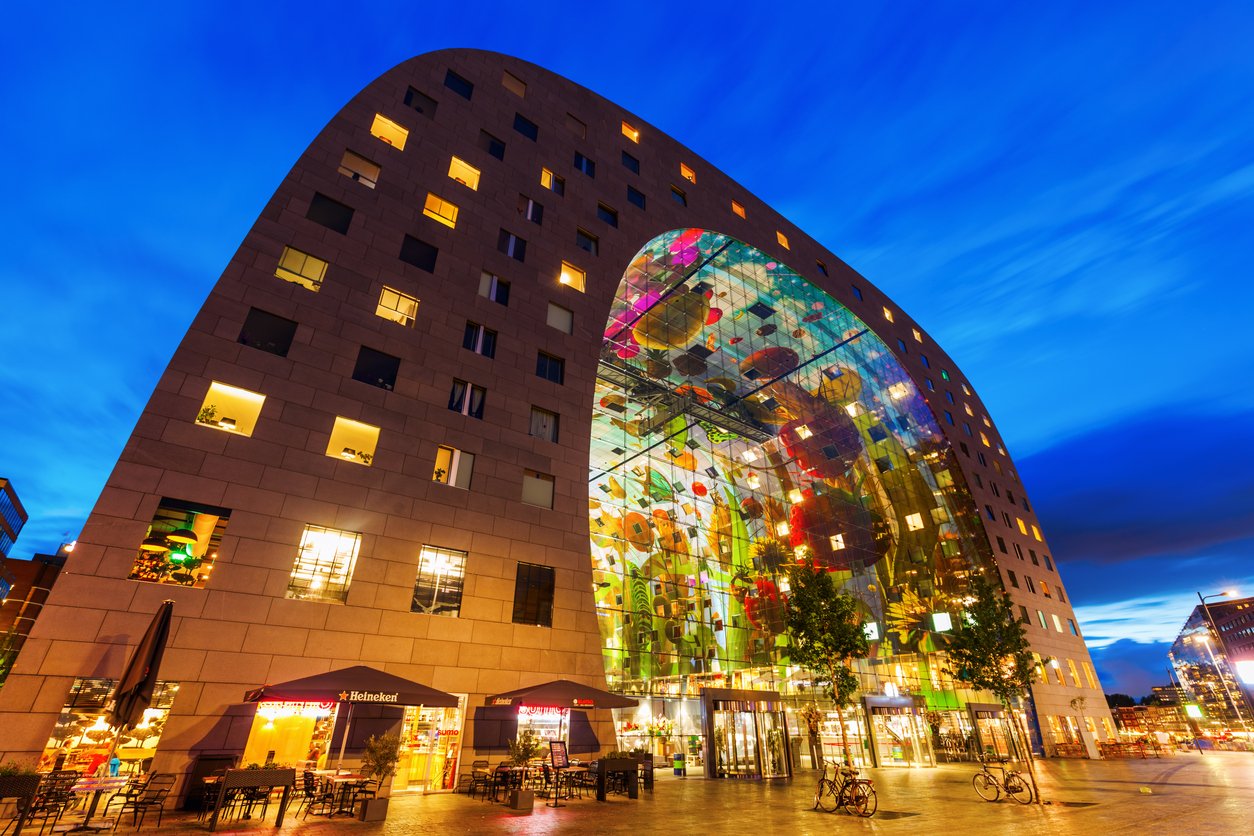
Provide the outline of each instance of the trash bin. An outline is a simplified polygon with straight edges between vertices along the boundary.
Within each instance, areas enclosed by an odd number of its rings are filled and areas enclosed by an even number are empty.
[[[673,756],[673,773],[675,776],[686,777],[685,753],[681,752],[675,752]]]

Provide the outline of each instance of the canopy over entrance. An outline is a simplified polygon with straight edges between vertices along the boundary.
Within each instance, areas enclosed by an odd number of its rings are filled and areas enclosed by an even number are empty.
[[[588,709],[628,708],[639,705],[636,700],[620,696],[595,687],[567,680],[561,679],[522,688],[488,697],[485,703],[490,706],[522,706]]]
[[[359,665],[249,690],[244,697],[246,702],[276,701],[299,702],[313,701],[359,703],[408,706],[417,705],[432,707],[458,707],[457,696],[366,666]]]

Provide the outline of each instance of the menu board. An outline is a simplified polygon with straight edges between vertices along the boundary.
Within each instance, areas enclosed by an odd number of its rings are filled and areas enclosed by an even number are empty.
[[[557,769],[563,769],[569,767],[569,760],[567,750],[567,745],[565,741],[550,741],[551,761],[552,768]]]

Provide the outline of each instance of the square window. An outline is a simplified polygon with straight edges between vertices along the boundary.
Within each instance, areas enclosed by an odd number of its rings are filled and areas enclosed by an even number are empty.
[[[505,145],[503,141],[484,130],[480,130],[479,147],[493,157],[503,161],[505,154]]]
[[[413,87],[409,87],[404,98],[404,104],[410,107],[416,111],[430,118],[434,117],[437,106],[437,101]]]
[[[863,301],[863,296],[862,291],[859,286],[855,285],[851,285],[851,289],[855,298],[859,301]]]
[[[434,245],[405,234],[400,254],[399,259],[411,265],[428,272],[434,272],[439,250]]]
[[[340,603],[345,602],[361,543],[361,534],[316,526],[306,526],[287,588],[286,597],[292,599]]]
[[[555,570],[550,567],[519,562],[517,566],[512,620],[514,623],[550,627],[552,623],[552,615],[555,585]]]
[[[564,383],[564,360],[541,351],[537,355],[536,375],[555,383],[560,384]]]
[[[376,187],[381,169],[379,165],[350,150],[346,149],[337,172],[372,189]]]
[[[384,285],[381,292],[380,299],[375,314],[405,326],[409,326],[414,323],[419,302],[417,298]]]
[[[687,207],[687,200],[686,193],[677,187],[672,185],[670,188],[670,192],[673,200],[678,204]]]
[[[432,481],[463,489],[470,489],[475,455],[450,447],[441,445],[437,448],[437,452],[433,470]]]
[[[472,385],[464,381],[454,379],[449,398],[449,409],[472,418],[482,419],[486,397],[486,390],[481,387]]]
[[[590,177],[595,177],[595,163],[580,152],[575,152],[574,159],[574,167],[585,174]]]
[[[621,151],[621,157],[622,165],[633,173],[638,174],[640,173],[640,163],[639,159],[625,151]]]
[[[636,206],[642,210],[646,208],[646,196],[638,190],[628,185],[627,190],[627,199],[629,203]]]
[[[400,358],[367,347],[361,346],[352,379],[390,391],[394,389],[399,369]]]
[[[481,274],[479,295],[504,306],[508,305],[510,283],[484,270]]]
[[[379,436],[379,428],[374,426],[343,417],[336,417],[325,454],[329,457],[367,466],[372,464]]]
[[[524,470],[521,501],[530,505],[553,509],[554,493],[554,476],[527,469]]]
[[[203,588],[207,583],[219,553],[221,542],[231,511],[227,509],[163,497],[139,547],[128,579],[198,588]]]
[[[586,138],[587,126],[584,122],[572,114],[567,112],[565,120],[565,125],[568,131],[581,140]]]
[[[597,210],[597,214],[598,218],[610,226],[618,228],[618,212],[602,203],[598,203]]]
[[[451,160],[448,172],[448,177],[473,190],[477,190],[481,174],[480,170],[454,155]]]
[[[733,199],[731,202],[731,209],[734,214],[743,219],[746,218],[746,211],[743,205]]]
[[[275,275],[285,280],[299,284],[310,290],[317,292],[325,277],[328,265],[326,261],[290,247],[285,247],[276,268]]]
[[[502,86],[510,92],[522,98],[525,97],[527,86],[525,82],[505,70],[502,77]]]
[[[411,604],[411,612],[439,616],[458,617],[463,589],[467,552],[423,545],[421,551]]]
[[[398,150],[404,150],[408,135],[408,130],[380,114],[376,114],[371,127],[371,134],[382,141]]]
[[[503,253],[520,262],[524,262],[525,260],[527,242],[518,236],[502,228],[499,233],[498,238],[498,250]]]
[[[626,121],[622,121],[621,128],[622,135],[634,143],[639,143],[639,131],[632,125]]]
[[[468,321],[464,332],[463,347],[473,352],[489,358],[494,358],[497,333],[486,328],[482,325]]]
[[[529,434],[534,437],[553,442],[558,442],[559,416],[555,413],[533,406],[531,408]]]
[[[788,239],[785,234],[778,230],[776,234],[778,243],[785,249],[790,249],[790,245]]]
[[[586,251],[594,256],[598,254],[599,246],[599,241],[598,237],[582,229],[577,229],[576,234],[576,246]]]
[[[816,260],[816,266],[820,273],[824,276],[828,276],[829,274],[828,269],[825,263],[821,260]]]
[[[696,182],[696,176],[694,170],[684,163],[680,163],[679,170],[680,168],[680,174],[682,178],[690,183],[695,184]]]
[[[257,308],[251,307],[238,337],[238,343],[272,353],[286,358],[292,344],[298,323]]]
[[[472,96],[474,87],[473,83],[456,73],[450,69],[446,73],[444,84],[446,87],[469,101]]]
[[[265,400],[265,395],[214,381],[210,386],[195,420],[196,424],[251,437]]]
[[[568,286],[580,292],[584,292],[586,284],[586,271],[583,270],[563,260],[559,280],[561,284]]]
[[[546,168],[542,168],[540,180],[541,184],[544,188],[548,189],[560,196],[564,195],[564,191],[565,183],[564,178],[556,175],[550,170]]]
[[[424,204],[423,213],[426,217],[430,218],[450,228],[455,228],[459,209],[456,205],[439,197],[432,193],[428,193]]]
[[[311,201],[306,214],[306,218],[340,234],[347,234],[354,212],[352,208],[321,193],[315,193]]]
[[[520,114],[516,113],[514,118],[513,127],[516,132],[533,141],[538,140],[538,125]]]
[[[520,194],[518,204],[518,212],[525,219],[538,225],[542,225],[543,215],[543,206],[525,195]]]
[[[573,334],[573,312],[570,310],[551,302],[548,303],[546,321],[549,326],[568,334]]]

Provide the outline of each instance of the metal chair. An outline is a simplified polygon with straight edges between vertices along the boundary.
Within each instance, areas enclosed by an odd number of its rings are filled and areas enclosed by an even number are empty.
[[[125,801],[119,811],[119,820],[129,811],[132,815],[134,825],[137,830],[141,827],[144,819],[151,810],[156,810],[158,817],[157,827],[160,827],[163,818],[164,802],[173,788],[175,781],[175,776],[167,773],[156,773],[150,779],[142,792],[136,798]]]
[[[124,805],[127,800],[137,799],[145,788],[150,776],[139,774],[132,777],[126,786],[109,797],[102,812],[102,817],[108,818],[110,806],[116,802]]]
[[[317,807],[321,807],[320,815],[328,814],[333,811],[335,800],[335,793],[333,787],[320,781],[313,772],[308,770],[303,772],[303,788],[304,796],[302,800],[305,818]],[[297,811],[299,815],[299,806]]]

